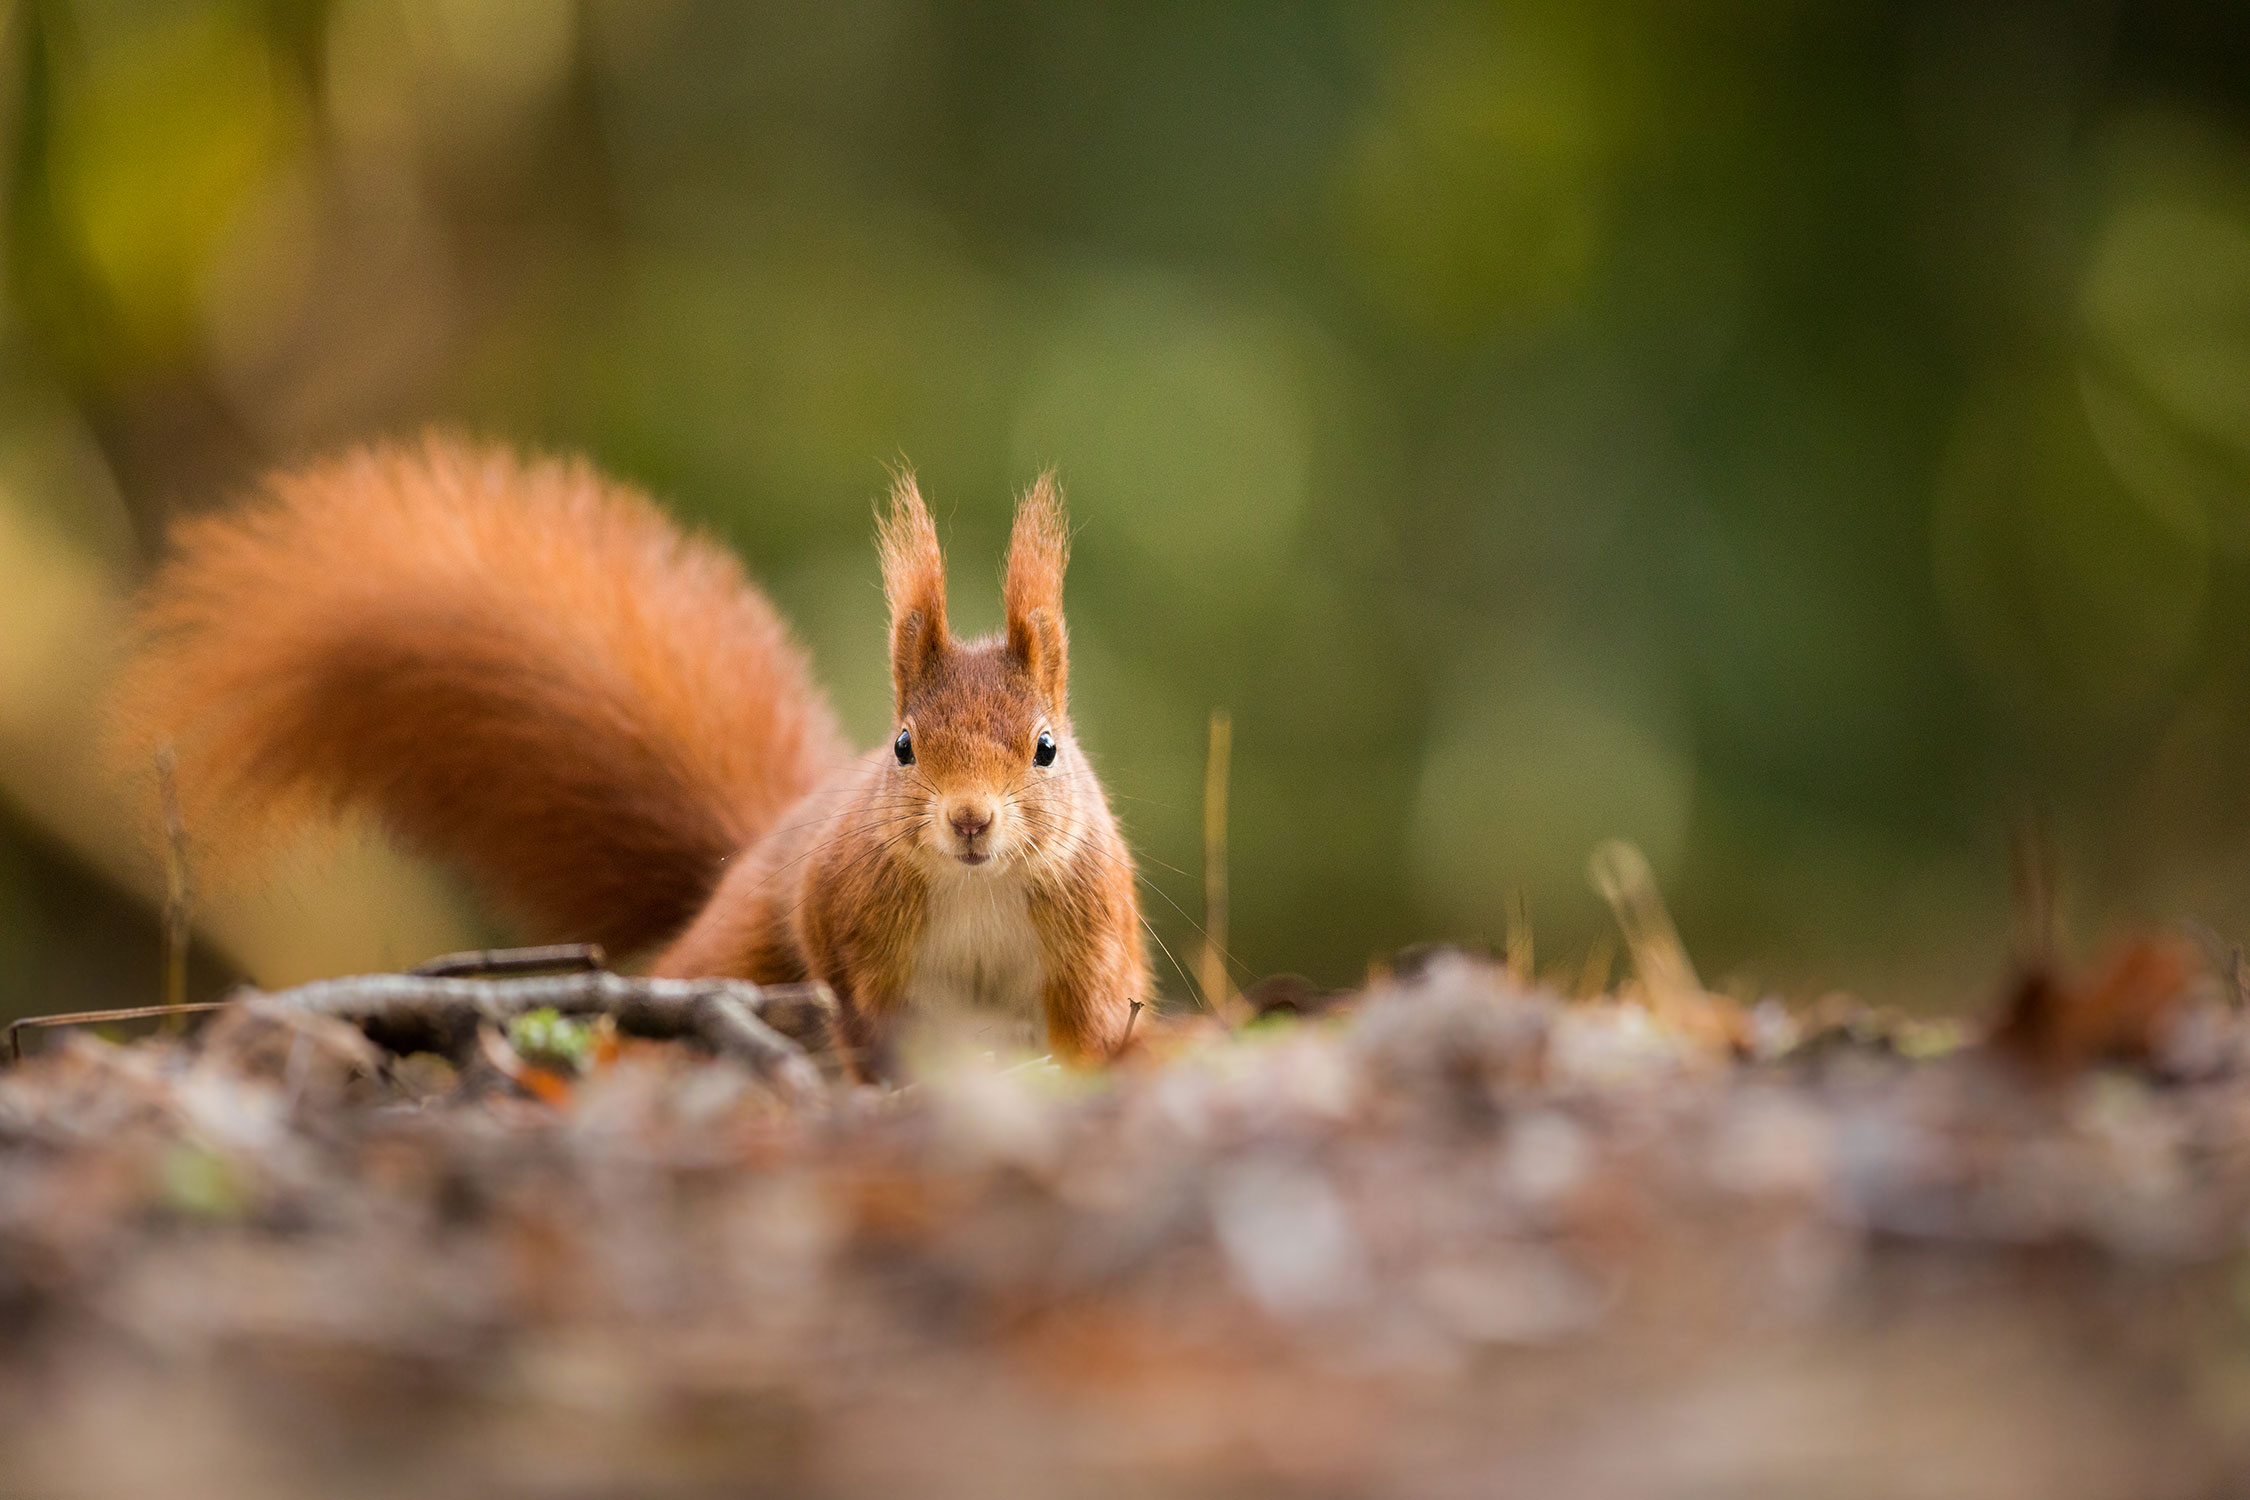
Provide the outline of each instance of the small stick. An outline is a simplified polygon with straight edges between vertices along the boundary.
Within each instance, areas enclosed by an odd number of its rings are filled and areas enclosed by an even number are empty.
[[[1231,753],[1231,717],[1225,709],[1213,709],[1209,723],[1204,803],[1205,880],[1206,916],[1199,981],[1207,1007],[1224,1018],[1234,1010],[1233,993],[1224,962],[1228,920],[1227,808]]]
[[[1122,1055],[1130,1043],[1135,1023],[1145,1004],[1142,1000],[1133,1000],[1130,1006],[1127,1024],[1110,1053],[1112,1059]]]
[[[21,1018],[8,1024],[5,1031],[12,1062],[20,1063],[22,1059],[22,1032],[29,1030],[105,1024],[137,1020],[205,1013],[225,1008],[231,1001],[224,1000],[178,1005],[159,1005],[52,1014]]]
[[[157,749],[155,763],[166,848],[166,899],[163,920],[163,938],[165,954],[164,1004],[176,1009],[186,1003],[187,973],[191,928],[192,893],[185,821],[177,786],[177,759],[174,749],[168,744]]]
[[[20,1019],[5,1028],[11,1056],[20,1062],[22,1030],[94,1024],[215,1011],[235,1004],[256,1003],[349,1021],[395,1052],[421,1050],[432,1041],[443,1051],[472,1036],[478,1024],[503,1026],[514,1016],[546,1007],[566,1015],[608,1014],[625,1033],[661,1040],[686,1039],[746,1065],[786,1097],[803,1102],[817,1096],[821,1081],[801,1039],[820,1045],[833,1035],[836,1001],[824,984],[759,986],[740,981],[635,978],[595,972],[569,975],[488,980],[402,974],[358,976],[326,980],[267,994],[245,986],[223,1001],[60,1014]]]
[[[468,951],[442,955],[428,960],[408,972],[425,977],[495,977],[602,970],[606,963],[606,953],[599,944],[559,944],[542,946]]]
[[[760,1013],[795,1006],[801,1015],[807,1002],[822,1015],[833,1014],[834,999],[822,985],[757,986],[743,981],[658,979],[591,973],[486,980],[399,974],[360,976],[313,982],[265,998],[289,1009],[351,1021],[392,1051],[420,1050],[414,1044],[435,1040],[443,1051],[471,1037],[480,1022],[503,1027],[512,1017],[541,1008],[574,1015],[609,1014],[622,1032],[657,1039],[688,1039],[745,1065],[787,1099],[807,1103],[821,1093],[821,1077],[802,1046],[770,1026]]]

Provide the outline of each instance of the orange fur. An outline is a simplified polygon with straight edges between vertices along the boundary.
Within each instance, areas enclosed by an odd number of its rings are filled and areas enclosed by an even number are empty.
[[[1005,629],[1008,648],[1024,660],[1058,711],[1064,705],[1067,674],[1067,638],[1061,606],[1062,583],[1069,551],[1069,532],[1052,472],[1042,474],[1020,504],[1013,531],[1004,586]]]
[[[656,963],[662,973],[742,972],[759,979],[824,978],[838,993],[849,1041],[878,1069],[899,1022],[946,977],[929,974],[932,913],[943,909],[963,848],[991,846],[993,888],[1020,896],[1037,965],[1035,1007],[1053,1051],[1079,1061],[1104,1061],[1124,1035],[1132,1002],[1150,995],[1131,857],[1069,724],[1062,692],[1067,673],[1060,593],[1068,534],[1051,479],[1043,477],[1018,505],[1005,594],[1009,625],[1000,638],[963,644],[944,630],[945,575],[933,525],[911,477],[901,475],[879,529],[893,629],[894,729],[910,732],[915,762],[902,766],[887,743],[821,789],[734,869],[696,922]],[[950,828],[949,813],[965,803],[992,811],[993,830],[967,846]],[[1053,765],[1033,764],[1036,736],[1044,728],[1057,739]]]
[[[948,637],[944,566],[934,525],[911,474],[900,472],[895,478],[890,509],[879,521],[878,541],[886,594],[892,613],[891,650],[895,686],[903,694],[907,675],[919,670],[942,649]]]
[[[520,463],[501,450],[436,439],[359,453],[270,481],[252,506],[176,528],[176,554],[146,592],[138,651],[119,688],[117,752],[136,767],[171,744],[191,830],[244,850],[309,815],[370,807],[409,844],[457,863],[544,936],[595,939],[629,951],[674,935],[652,964],[658,974],[826,980],[840,996],[849,1040],[872,1071],[907,1022],[949,1000],[1003,1011],[1021,1001],[1053,1050],[1083,1061],[1107,1058],[1149,986],[1131,858],[1068,722],[1061,589],[1069,535],[1051,477],[1042,478],[1020,502],[1009,558],[1002,636],[964,644],[947,631],[944,566],[933,524],[911,476],[900,474],[878,532],[890,609],[897,730],[909,731],[914,763],[900,764],[892,742],[847,762],[829,710],[772,607],[718,548],[684,537],[644,500],[574,463]],[[1036,764],[1041,731],[1054,737],[1053,764]]]
[[[845,755],[831,714],[780,619],[723,549],[685,537],[640,495],[601,480],[583,462],[519,462],[505,451],[434,437],[414,445],[375,448],[269,480],[251,505],[177,526],[174,555],[143,595],[138,649],[117,694],[115,752],[137,770],[161,743],[175,746],[184,815],[200,846],[239,859],[310,816],[370,807],[409,845],[455,862],[537,936],[595,940],[629,952],[670,935],[700,906],[731,853],[761,834]]]

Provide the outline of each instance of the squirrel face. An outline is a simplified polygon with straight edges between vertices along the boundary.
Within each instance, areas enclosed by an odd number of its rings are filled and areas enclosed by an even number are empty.
[[[896,482],[880,536],[886,592],[892,615],[891,652],[897,719],[889,770],[896,801],[920,812],[913,842],[924,860],[944,868],[1002,868],[1067,852],[1076,835],[1069,778],[1084,771],[1066,719],[1067,642],[1059,598],[1069,539],[1050,477],[1041,476],[1016,509],[1005,588],[1006,624],[1001,637],[968,645],[951,638],[946,626],[944,564],[930,517],[910,475]]]
[[[1065,852],[1077,828],[1068,789],[1077,754],[1066,724],[1052,711],[1031,675],[1001,640],[965,646],[953,643],[924,665],[892,742],[893,800],[917,810],[922,820],[914,843],[938,865],[996,869]]]

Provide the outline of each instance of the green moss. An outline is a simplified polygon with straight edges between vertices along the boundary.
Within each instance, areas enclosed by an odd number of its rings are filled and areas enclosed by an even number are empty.
[[[563,1016],[553,1008],[543,1008],[515,1017],[509,1025],[508,1036],[511,1045],[519,1056],[533,1064],[573,1073],[583,1072],[589,1061],[594,1040],[593,1028],[586,1022]]]

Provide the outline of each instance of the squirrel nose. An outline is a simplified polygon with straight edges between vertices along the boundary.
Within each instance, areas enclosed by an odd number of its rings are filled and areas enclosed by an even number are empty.
[[[988,804],[964,804],[952,808],[948,814],[948,822],[957,835],[965,842],[972,842],[990,830],[994,821],[994,812]]]

